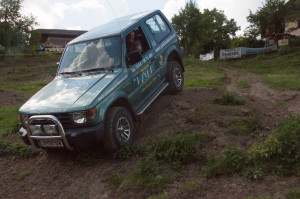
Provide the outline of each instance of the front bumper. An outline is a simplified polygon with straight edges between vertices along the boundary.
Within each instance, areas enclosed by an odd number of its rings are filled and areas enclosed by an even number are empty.
[[[79,149],[84,148],[95,142],[102,140],[104,135],[104,126],[103,121],[94,126],[90,127],[86,127],[70,129],[65,130],[59,120],[55,116],[51,115],[36,115],[38,116],[33,116],[28,119],[27,129],[22,127],[19,131],[21,135],[23,140],[26,144],[31,145],[36,147],[49,148],[61,148],[63,147],[69,150]],[[46,135],[38,136],[33,136],[30,129],[30,124],[36,120],[48,120],[55,124],[57,127],[59,135],[51,136],[44,136]],[[58,141],[63,143],[63,146],[50,146],[44,147],[39,144],[40,140],[51,141]]]

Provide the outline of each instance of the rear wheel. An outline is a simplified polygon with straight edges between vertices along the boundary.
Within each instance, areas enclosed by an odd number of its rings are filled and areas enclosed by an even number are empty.
[[[168,89],[169,93],[173,94],[177,94],[178,93],[183,89],[184,79],[183,72],[181,67],[179,63],[175,61],[171,61],[167,63],[167,80],[169,84]]]
[[[134,131],[133,121],[132,117],[130,113],[126,108],[120,107],[114,107],[110,108],[105,119],[105,125],[104,144],[105,148],[109,151],[114,152],[120,149],[121,145],[127,143],[131,143],[133,138],[133,129]]]

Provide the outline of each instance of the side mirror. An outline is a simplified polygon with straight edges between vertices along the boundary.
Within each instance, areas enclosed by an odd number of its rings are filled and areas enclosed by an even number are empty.
[[[137,50],[135,51],[134,51],[129,54],[128,53],[128,57],[130,65],[132,65],[142,60],[142,57],[139,51]]]

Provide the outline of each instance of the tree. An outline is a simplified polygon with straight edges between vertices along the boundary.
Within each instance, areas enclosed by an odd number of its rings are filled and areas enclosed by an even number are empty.
[[[222,11],[215,9],[212,10],[204,9],[203,13],[198,9],[196,3],[192,2],[188,2],[185,7],[186,8],[181,9],[178,15],[174,15],[172,19],[172,24],[179,37],[184,48],[187,54],[191,54],[197,57],[201,54],[208,53],[215,49],[215,54],[218,55],[220,48],[226,48],[230,43],[231,38],[234,37],[236,32],[239,28],[236,23],[233,19],[228,20]]]
[[[263,4],[263,7],[259,7],[255,14],[250,9],[250,13],[246,20],[251,24],[247,29],[247,32],[251,34],[252,36],[256,37],[260,35],[263,37],[275,37],[277,40],[281,38],[285,31],[285,25],[287,21],[292,21],[296,20],[299,15],[293,13],[299,8],[299,3],[294,1],[290,1],[286,4],[284,0],[270,0],[265,4]],[[294,29],[290,29],[286,31],[289,32]]]
[[[31,30],[32,30],[34,25],[38,25],[37,24],[32,16],[29,17],[20,15],[20,12],[22,0],[0,0],[0,44],[5,47],[3,53],[4,57],[10,47],[24,46],[28,42],[30,34],[29,34]]]

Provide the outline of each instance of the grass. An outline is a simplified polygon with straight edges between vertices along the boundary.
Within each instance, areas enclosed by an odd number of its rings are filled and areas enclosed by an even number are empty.
[[[38,91],[53,79],[56,73],[57,67],[55,62],[59,61],[61,55],[56,55],[31,56],[16,56],[8,57],[4,62],[0,62],[0,73],[5,75],[0,75],[0,88],[5,88],[16,91],[33,94]]]
[[[184,75],[185,79],[184,87],[196,87],[211,88],[215,87],[222,88],[224,87],[223,82],[226,77],[226,73],[221,69],[218,66],[217,62],[213,61],[202,62],[202,61],[194,59],[189,58],[185,58],[183,61],[184,67],[185,67],[185,71]]]
[[[31,169],[29,170],[27,170],[22,172],[18,174],[18,180],[22,180],[23,179],[27,176],[31,175],[32,171]]]
[[[202,192],[202,186],[200,182],[196,181],[190,181],[192,182],[188,182],[182,185],[181,188],[182,190],[190,193],[197,192]]]
[[[237,88],[244,89],[249,89],[251,87],[249,83],[250,82],[244,81],[239,81],[237,85],[239,87]]]
[[[263,81],[269,84],[276,89],[287,88],[296,90],[300,90],[300,69],[299,71],[300,63],[299,59],[300,55],[300,47],[296,47],[288,54],[281,56],[276,54],[264,55],[259,55],[254,58],[247,58],[230,62],[231,66],[245,69],[263,76]]]
[[[18,115],[18,110],[20,106],[9,106],[1,107],[0,105],[0,141],[2,137],[8,135],[9,133],[13,133],[17,131],[19,126]]]
[[[226,105],[234,105],[232,106],[239,105],[244,105],[245,103],[246,102],[242,99],[236,99],[233,95],[232,93],[228,92],[225,93],[221,96],[219,98],[215,98],[214,101],[215,104]]]

